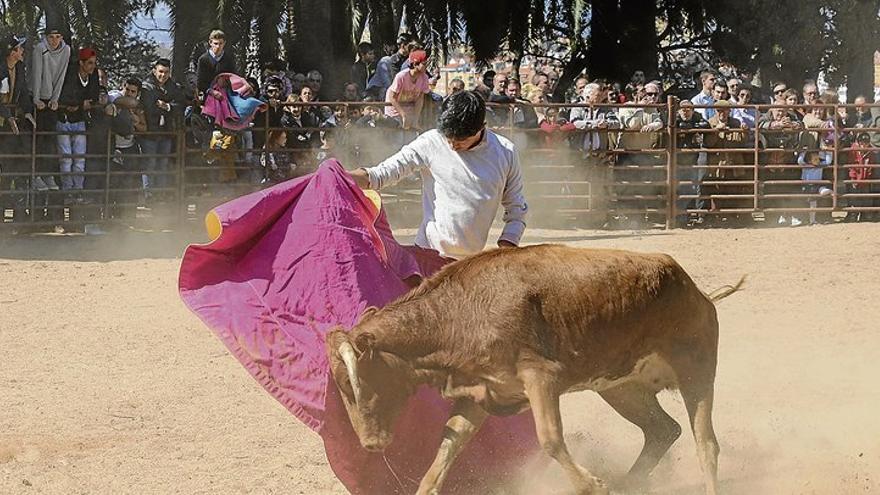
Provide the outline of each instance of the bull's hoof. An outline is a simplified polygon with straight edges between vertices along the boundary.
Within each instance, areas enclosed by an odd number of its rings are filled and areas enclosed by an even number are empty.
[[[604,481],[599,478],[595,477],[591,477],[588,481],[588,485],[582,489],[577,491],[578,495],[609,495],[609,490],[607,486]]]

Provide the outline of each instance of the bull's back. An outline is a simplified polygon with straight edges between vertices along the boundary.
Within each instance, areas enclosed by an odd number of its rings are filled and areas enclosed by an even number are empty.
[[[635,370],[661,370],[671,352],[702,352],[717,345],[717,328],[714,306],[681,267],[668,255],[639,253],[616,250],[583,249],[554,245],[541,245],[512,250],[489,252],[467,260],[472,263],[456,274],[468,293],[483,299],[485,321],[474,323],[476,346],[482,341],[498,351],[512,345],[508,358],[523,350],[560,364],[569,382],[602,382],[630,374]]]

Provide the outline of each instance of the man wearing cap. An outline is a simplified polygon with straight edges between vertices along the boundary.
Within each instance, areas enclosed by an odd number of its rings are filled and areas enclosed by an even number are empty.
[[[398,50],[394,54],[380,58],[375,72],[369,81],[365,93],[370,96],[378,100],[383,100],[389,87],[404,61],[408,58],[410,51],[409,45],[411,38],[407,33],[401,33],[398,37]]]
[[[442,104],[437,128],[424,133],[378,166],[352,171],[350,175],[360,188],[378,190],[396,184],[408,176],[419,173],[422,180],[422,200],[423,216],[415,241],[417,246],[435,250],[445,257],[460,258],[483,251],[499,206],[504,206],[503,230],[496,244],[500,247],[514,247],[518,244],[525,229],[527,206],[523,193],[522,173],[516,148],[511,141],[485,128],[486,110],[484,100],[473,91],[461,91],[446,98]]]
[[[45,38],[35,46],[31,62],[31,91],[36,111],[37,131],[55,131],[60,97],[71,56],[71,48],[65,43],[63,34],[58,27],[49,25],[45,31]],[[33,187],[39,191],[59,190],[52,174],[58,169],[53,158],[37,159],[37,175],[33,182]],[[52,154],[55,150],[55,138],[50,135],[38,136],[39,153]]]
[[[0,135],[0,153],[23,155],[29,155],[31,137],[27,136],[34,128],[33,107],[24,64],[24,47],[25,39],[10,35],[2,40],[0,47],[0,60],[6,61],[0,67],[0,133],[13,133],[9,135]],[[30,159],[23,156],[19,158],[0,158],[0,171],[10,173],[30,173]],[[18,221],[24,219],[24,195],[7,197],[14,209],[14,220]],[[0,184],[4,190],[7,184],[14,182],[16,190],[26,190],[29,178],[24,176],[6,177]]]
[[[424,101],[424,96],[430,92],[430,86],[426,72],[427,56],[426,52],[422,50],[416,50],[409,54],[410,67],[398,73],[386,93],[385,101],[392,105],[384,107],[386,116],[398,120],[404,129],[408,129],[419,126],[419,119]]]
[[[81,194],[84,184],[84,176],[80,174],[85,171],[85,158],[81,156],[87,152],[86,122],[86,114],[93,106],[97,106],[99,97],[99,83],[97,71],[97,52],[91,48],[81,48],[78,53],[78,63],[71,66],[67,73],[58,103],[56,131],[63,134],[57,135],[58,152],[61,156],[60,165],[62,189],[77,196],[68,196],[67,200],[83,201]]]

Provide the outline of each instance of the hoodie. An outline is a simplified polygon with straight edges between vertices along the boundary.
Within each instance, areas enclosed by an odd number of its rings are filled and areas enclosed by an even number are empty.
[[[45,38],[35,46],[32,61],[32,69],[31,88],[35,104],[41,100],[58,101],[60,97],[70,58],[71,49],[63,40],[57,49],[51,51]]]

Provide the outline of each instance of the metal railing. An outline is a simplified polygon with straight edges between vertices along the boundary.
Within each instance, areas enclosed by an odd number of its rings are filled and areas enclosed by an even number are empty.
[[[526,183],[526,194],[533,211],[530,223],[601,226],[611,218],[642,215],[669,229],[682,224],[686,217],[727,218],[790,214],[864,213],[880,211],[880,176],[876,143],[880,127],[847,127],[838,115],[841,110],[856,111],[856,105],[816,105],[833,113],[826,127],[809,127],[683,128],[678,101],[670,97],[665,104],[641,105],[490,103],[491,127],[518,145]],[[172,132],[135,132],[135,141],[158,140],[172,143],[168,153],[137,153],[120,157],[112,129],[96,126],[84,132],[24,131],[18,135],[0,127],[0,231],[4,227],[148,222],[163,228],[181,228],[221,202],[271,184],[277,180],[313,172],[321,155],[337,157],[348,168],[374,165],[417,136],[417,131],[382,125],[327,128],[316,124],[305,127],[272,126],[270,120],[280,115],[266,112],[245,132],[231,133],[180,125]],[[616,128],[603,128],[546,120],[544,127],[524,127],[517,119],[517,109],[545,113],[549,108],[565,113],[580,106],[592,114],[598,108],[614,111],[621,124]],[[420,215],[418,179],[414,179],[382,192],[390,215],[405,223],[416,222]],[[297,102],[280,104],[271,111],[283,114],[292,106],[303,112],[325,106],[338,111],[341,120],[371,106],[381,112],[384,102]],[[86,188],[76,190],[34,191],[34,179],[46,174],[63,179],[84,176]],[[52,143],[59,135],[86,134],[89,148],[85,154],[59,154]],[[265,152],[288,158],[298,166],[270,179],[259,162]],[[757,114],[798,109],[779,105],[733,105]],[[85,172],[58,172],[57,162],[61,159],[86,161]],[[275,133],[283,133],[289,138],[285,147],[264,150],[259,146]],[[831,162],[817,167],[804,161],[818,154]],[[641,125],[649,121],[663,124],[646,134]],[[245,150],[239,145],[248,133],[255,147]],[[864,105],[862,109],[880,116],[880,105]],[[854,142],[859,134],[867,134],[869,144]],[[861,178],[849,178],[852,168],[863,171]],[[852,163],[857,152],[864,160]]]

